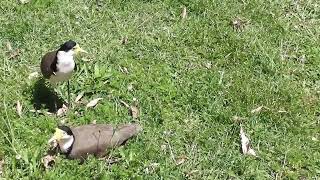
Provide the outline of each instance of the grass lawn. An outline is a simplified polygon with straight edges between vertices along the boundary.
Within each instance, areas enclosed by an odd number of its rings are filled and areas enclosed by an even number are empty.
[[[24,5],[15,0],[1,0],[0,5],[0,93],[1,97],[0,120],[0,158],[4,161],[2,178],[9,179],[144,179],[276,179],[308,179],[320,177],[320,71],[320,4],[316,0],[296,1],[268,1],[256,0],[248,1],[166,0],[162,1],[140,0],[116,1],[104,0],[32,0]],[[92,122],[117,124],[134,121],[121,101],[131,104],[136,97],[141,113],[137,121],[145,128],[140,135],[128,141],[127,145],[112,151],[109,156],[121,158],[119,162],[109,165],[104,161],[91,157],[83,164],[65,159],[63,155],[59,155],[53,168],[45,169],[40,161],[48,148],[47,142],[58,123],[64,122],[68,125],[88,124]],[[80,104],[73,103],[73,108],[63,117],[30,112],[34,109],[36,89],[39,78],[28,79],[29,74],[39,70],[40,59],[44,53],[53,50],[70,38],[76,41],[90,53],[77,59],[78,69],[73,77],[71,85],[72,100],[81,92],[86,92]],[[241,122],[259,158],[243,155],[240,150],[239,121]],[[84,104],[97,97],[103,98],[95,108],[86,109]],[[62,99],[67,99],[66,83],[58,87]],[[18,116],[15,108],[18,100],[22,103],[22,117]],[[184,5],[187,9],[187,17],[183,20],[180,15]],[[256,114],[250,111],[261,106],[262,110]],[[13,49],[10,55],[7,45],[9,41]],[[17,56],[13,54],[16,49],[20,50]],[[125,36],[128,42],[120,43]],[[46,111],[45,106],[40,109]]]

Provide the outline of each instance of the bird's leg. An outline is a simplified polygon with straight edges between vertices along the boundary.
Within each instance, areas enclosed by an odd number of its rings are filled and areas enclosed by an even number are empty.
[[[71,104],[70,97],[70,82],[68,79],[67,86],[68,100],[68,106],[69,108]]]

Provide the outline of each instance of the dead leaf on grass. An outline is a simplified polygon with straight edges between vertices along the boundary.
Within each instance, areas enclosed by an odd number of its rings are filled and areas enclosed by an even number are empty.
[[[8,41],[7,40],[6,45],[8,51],[12,51],[13,50],[10,42]]]
[[[0,176],[3,174],[3,170],[4,160],[3,158],[0,162]]]
[[[251,109],[251,113],[260,113],[263,107],[264,106],[260,106],[256,108],[252,110]]]
[[[130,108],[130,115],[135,119],[139,117],[140,113],[138,107],[137,107],[133,105],[131,105]]]
[[[103,99],[104,98],[98,98],[91,100],[86,106],[87,108],[94,107],[98,104],[99,101]]]
[[[20,3],[23,4],[29,3],[31,0],[19,0]]]
[[[56,157],[51,155],[48,155],[44,156],[41,160],[42,164],[44,165],[45,169],[49,169],[52,168],[55,163],[55,161]]]
[[[182,19],[185,19],[187,16],[187,9],[188,8],[184,7],[183,6],[181,15]]]
[[[132,91],[133,89],[133,85],[131,84],[129,84],[127,88],[129,90],[127,91]]]
[[[129,74],[129,72],[127,68],[125,67],[123,67],[119,66],[120,71],[125,74]]]
[[[249,155],[257,157],[256,152],[251,148],[249,139],[245,134],[244,130],[243,129],[241,125],[240,129],[240,133],[241,145],[242,151],[244,155]]]
[[[23,157],[19,154],[18,154],[14,157],[18,160],[19,160]]]
[[[22,115],[22,106],[19,100],[18,100],[16,104],[16,109],[17,113],[19,116],[20,118]]]
[[[68,108],[64,103],[61,108],[58,109],[57,113],[56,113],[58,117],[65,115],[68,110]]]
[[[30,111],[30,112],[42,114],[47,115],[52,115],[53,113],[45,111],[37,110],[33,110],[35,109],[31,110]]]
[[[37,72],[32,72],[34,73],[30,73],[28,77],[29,80],[34,79],[32,78],[38,77],[39,73]]]
[[[128,38],[126,36],[122,38],[121,43],[125,45],[126,44],[128,43]]]
[[[84,92],[80,92],[75,99],[76,104],[78,102],[79,102],[80,99],[84,96]]]
[[[182,155],[178,157],[176,161],[176,165],[178,166],[184,163],[188,158],[186,155]]]
[[[20,55],[20,50],[18,49],[15,50],[10,53],[9,59],[12,59]]]

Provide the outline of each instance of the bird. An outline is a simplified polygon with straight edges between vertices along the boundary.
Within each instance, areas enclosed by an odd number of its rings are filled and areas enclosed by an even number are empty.
[[[67,87],[68,89],[68,105],[70,105],[70,85],[69,80],[71,77],[73,72],[76,67],[76,64],[74,60],[74,56],[80,53],[88,53],[80,47],[75,41],[71,40],[69,40],[64,43],[60,46],[58,50],[49,52],[45,54],[42,58],[40,66],[41,72],[43,76],[45,79],[49,79],[50,84],[54,86],[55,87],[59,82],[68,81]],[[56,103],[55,101],[55,106],[57,106]]]
[[[82,160],[86,159],[89,155],[93,155],[97,157],[102,157],[106,155],[108,149],[111,149],[121,145],[125,142],[130,138],[138,134],[142,129],[140,125],[135,123],[130,123],[126,124],[122,124],[116,127],[112,125],[108,124],[91,124],[83,125],[76,127],[70,127],[63,125],[56,128],[55,132],[51,139],[47,142],[52,145],[55,144],[62,153],[66,155],[68,159],[78,159]]]

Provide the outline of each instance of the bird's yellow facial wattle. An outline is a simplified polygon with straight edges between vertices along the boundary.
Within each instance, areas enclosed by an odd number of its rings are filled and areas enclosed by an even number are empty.
[[[56,128],[56,130],[53,136],[48,142],[49,144],[55,141],[59,142],[62,138],[63,140],[63,138],[65,134],[65,132],[58,128]]]
[[[74,49],[75,54],[84,53],[88,53],[88,52],[84,50],[77,44],[78,45],[74,46],[73,51]]]

